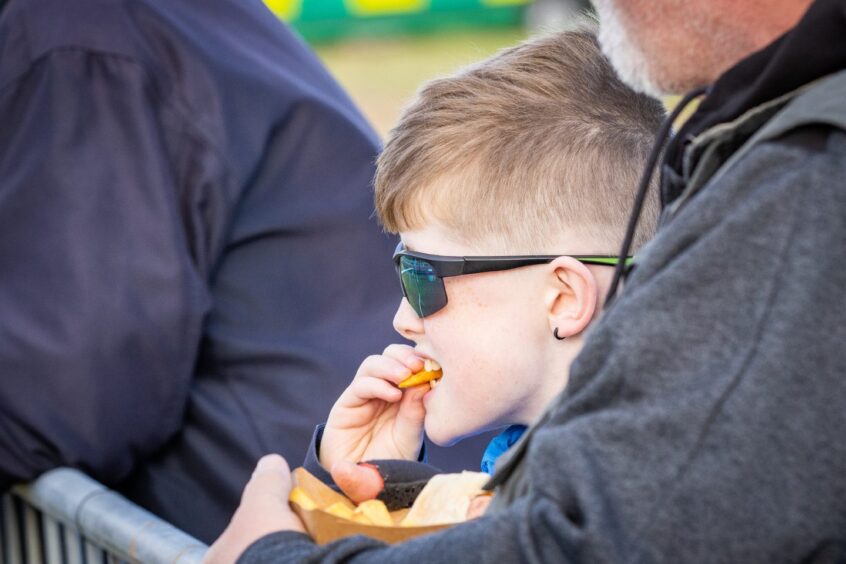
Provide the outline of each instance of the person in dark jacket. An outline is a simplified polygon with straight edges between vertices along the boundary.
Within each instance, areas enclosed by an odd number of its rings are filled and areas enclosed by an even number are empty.
[[[391,547],[359,536],[317,547],[284,503],[290,486],[284,459],[265,457],[246,488],[240,509],[207,557],[210,562],[322,562],[836,562],[846,560],[846,440],[846,355],[842,289],[846,284],[846,42],[846,4],[839,0],[738,2],[734,1],[606,0],[596,3],[602,24],[604,45],[616,67],[631,84],[653,91],[694,89],[684,103],[706,90],[699,108],[669,144],[661,171],[664,211],[658,233],[639,255],[624,287],[593,331],[571,369],[569,386],[499,465],[488,487],[497,493],[487,513],[477,520]],[[653,158],[657,159],[664,143],[660,137]]]
[[[258,0],[7,0],[0,12],[0,490],[60,465],[79,467],[199,538],[210,542],[223,529],[256,460],[266,452],[302,453],[312,432],[355,371],[362,354],[381,351],[392,339],[391,319],[400,291],[391,265],[382,260],[396,246],[371,219],[373,162],[380,146],[377,136],[311,52]],[[482,446],[466,448],[465,467],[473,467]]]

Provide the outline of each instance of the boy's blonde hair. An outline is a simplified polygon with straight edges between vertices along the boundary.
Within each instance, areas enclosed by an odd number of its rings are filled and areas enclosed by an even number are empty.
[[[664,114],[662,104],[623,85],[601,52],[593,30],[585,28],[530,40],[456,74],[426,83],[403,113],[378,160],[375,187],[376,210],[385,228],[391,232],[415,230],[436,219],[465,242],[498,241],[507,253],[565,252],[617,254],[642,169]],[[654,189],[645,205],[634,247],[638,248],[655,230],[659,208]],[[589,236],[599,247],[588,249],[548,249],[559,237],[564,226]]]

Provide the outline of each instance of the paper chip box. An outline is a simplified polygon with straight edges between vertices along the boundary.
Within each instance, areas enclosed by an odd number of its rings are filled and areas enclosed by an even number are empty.
[[[315,502],[318,508],[308,510],[293,502],[290,505],[303,522],[308,533],[317,544],[325,544],[349,536],[362,535],[388,543],[396,543],[447,528],[452,524],[420,526],[398,526],[409,510],[407,509],[389,512],[395,526],[384,526],[366,525],[336,516],[324,510],[339,501],[353,511],[356,505],[346,497],[332,489],[303,468],[297,468],[293,473],[294,487],[299,487]]]

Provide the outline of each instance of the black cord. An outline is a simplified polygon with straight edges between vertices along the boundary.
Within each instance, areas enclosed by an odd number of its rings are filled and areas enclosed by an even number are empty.
[[[613,278],[605,300],[604,307],[608,308],[615,297],[621,280],[626,270],[626,264],[622,257],[628,257],[642,209],[658,159],[661,154],[673,124],[683,110],[694,100],[706,92],[707,87],[702,87],[688,93],[681,99],[669,116],[665,119],[656,135],[656,140],[651,151],[641,178],[634,204],[630,215],[626,233],[615,269]]]

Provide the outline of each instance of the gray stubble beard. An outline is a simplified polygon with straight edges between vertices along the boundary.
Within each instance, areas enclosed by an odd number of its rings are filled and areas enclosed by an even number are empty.
[[[598,37],[602,50],[611,62],[621,80],[637,91],[656,97],[666,94],[658,85],[652,76],[649,61],[645,55],[632,39],[615,6],[613,0],[594,0],[600,23]]]

